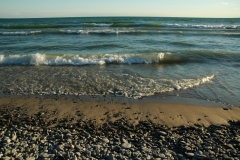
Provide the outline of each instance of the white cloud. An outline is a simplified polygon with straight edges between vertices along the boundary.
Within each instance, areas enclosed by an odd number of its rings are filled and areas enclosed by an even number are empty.
[[[221,2],[222,5],[228,5],[228,3],[226,2]]]

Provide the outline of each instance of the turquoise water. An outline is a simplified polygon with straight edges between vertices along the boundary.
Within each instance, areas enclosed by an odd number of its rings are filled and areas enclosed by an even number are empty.
[[[240,19],[188,18],[114,17],[96,18],[54,18],[32,19],[0,19],[0,82],[0,92],[4,94],[65,94],[84,95],[95,94],[100,95],[107,94],[132,98],[148,97],[154,95],[167,95],[212,101],[230,105],[240,106],[239,76],[240,68]]]

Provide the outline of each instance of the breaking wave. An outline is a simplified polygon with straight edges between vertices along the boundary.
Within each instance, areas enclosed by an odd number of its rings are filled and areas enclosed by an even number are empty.
[[[129,64],[158,63],[162,60],[163,60],[165,55],[164,53],[152,54],[146,55],[148,54],[118,54],[107,54],[85,55],[51,55],[36,53],[37,54],[19,55],[0,55],[0,64],[7,65],[80,65],[97,64],[101,65],[106,64]]]
[[[198,51],[191,51],[193,52],[186,51],[186,54],[180,54],[176,55],[169,52],[164,53],[162,52],[158,53],[138,54],[42,54],[38,53],[34,54],[0,55],[0,64],[3,65],[50,65],[54,66],[61,65],[74,65],[78,66],[85,65],[91,65],[120,64],[179,64],[183,63],[202,62],[209,60],[221,60],[225,61],[229,60],[234,61],[240,61],[240,56],[236,53],[223,53],[208,51],[200,50]]]

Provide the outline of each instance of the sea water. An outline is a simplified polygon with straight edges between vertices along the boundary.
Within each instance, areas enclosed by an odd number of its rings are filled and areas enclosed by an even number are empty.
[[[42,95],[46,94],[63,95],[106,95],[123,96],[134,99],[156,95],[163,96],[172,96],[218,102],[229,105],[240,106],[240,19],[236,18],[173,18],[141,17],[86,17],[84,18],[50,18],[28,19],[0,19],[0,93],[18,95],[33,94]]]

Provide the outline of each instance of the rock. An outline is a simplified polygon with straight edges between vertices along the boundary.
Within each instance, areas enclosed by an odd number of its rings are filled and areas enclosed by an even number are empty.
[[[18,156],[17,158],[16,156],[16,160],[24,160],[22,156]]]
[[[215,152],[214,152],[210,150],[208,150],[208,153],[211,155],[215,155]]]
[[[12,158],[7,156],[6,157],[2,157],[1,160],[11,160]]]
[[[62,151],[64,150],[64,146],[62,145],[57,145],[56,148],[57,150]]]
[[[200,155],[204,153],[201,151],[197,151],[193,154],[198,155]]]
[[[178,154],[179,159],[180,158],[181,158],[185,157],[181,154]]]
[[[165,159],[167,157],[165,155],[160,153],[160,155],[159,153],[157,157],[160,158]]]
[[[149,155],[147,155],[146,158],[148,160],[152,159],[153,158]]]
[[[16,132],[13,132],[11,140],[14,141],[15,141],[17,137]]]
[[[191,151],[192,149],[188,146],[184,146],[186,147],[182,147],[187,151]]]
[[[122,147],[126,149],[127,149],[131,148],[131,144],[129,143],[125,143],[127,142],[123,143],[122,142]]]
[[[173,156],[169,153],[168,152],[164,153],[166,157],[171,157]]]
[[[224,125],[206,127],[200,126],[187,127],[187,126],[169,128],[161,125],[150,122],[143,122],[139,121],[134,127],[128,122],[129,117],[122,116],[125,119],[119,119],[114,122],[110,122],[102,125],[93,127],[93,123],[89,122],[78,124],[68,124],[66,120],[57,120],[65,123],[55,127],[49,128],[33,125],[20,120],[8,126],[4,123],[0,124],[0,138],[0,159],[38,159],[42,160],[53,159],[70,159],[74,160],[81,159],[178,159],[182,160],[191,159],[227,159],[240,158],[240,139],[239,132],[240,134],[239,122],[235,125],[230,124],[230,126]],[[5,113],[0,109],[0,115],[5,117]],[[40,124],[37,115],[34,120]],[[47,127],[53,124],[46,124]],[[134,112],[135,116],[139,112]],[[12,110],[8,112],[14,113]]]
[[[200,154],[196,156],[200,159],[203,159],[207,157],[207,156],[203,154]]]
[[[67,142],[71,144],[72,144],[72,139],[68,139]]]
[[[41,153],[39,157],[45,158],[49,158],[50,156],[46,153]]]
[[[77,156],[75,154],[74,157],[73,156],[72,160],[78,160]]]
[[[229,149],[233,149],[235,148],[231,145],[233,144],[226,144],[225,146]]]
[[[124,143],[128,143],[128,141],[126,139],[122,138],[122,140]]]
[[[218,148],[217,146],[215,149],[214,147],[214,152],[218,153],[220,150],[219,146]]]
[[[109,143],[109,139],[105,137],[106,138],[101,139],[104,141],[102,142]]]
[[[7,143],[7,144],[11,142],[11,139],[8,137],[4,137],[2,141],[3,143]]]
[[[147,153],[151,152],[151,149],[150,149],[146,147],[141,147],[141,151],[145,153]]]
[[[194,153],[188,152],[184,154],[188,157],[194,157]]]
[[[225,107],[223,107],[223,110],[229,110],[231,108]]]
[[[108,157],[108,160],[115,160],[114,156],[112,155],[114,154],[110,154]]]
[[[167,134],[167,133],[163,131],[159,131],[159,135],[160,134],[164,136],[168,135]]]

